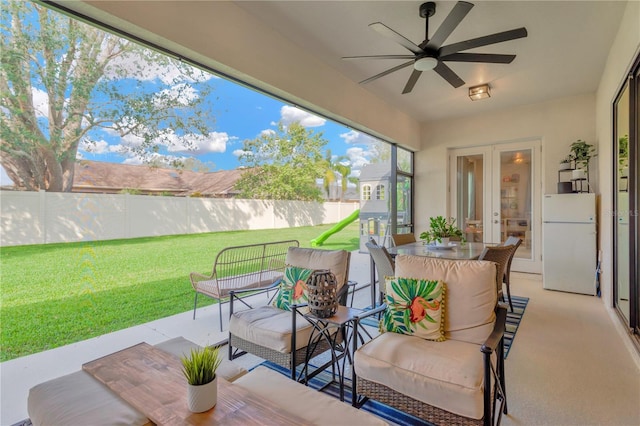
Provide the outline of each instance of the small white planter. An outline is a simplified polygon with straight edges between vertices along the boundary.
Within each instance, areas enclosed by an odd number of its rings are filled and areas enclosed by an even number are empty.
[[[584,179],[586,178],[586,174],[584,170],[577,169],[572,171],[572,179],[575,180],[580,179]]]
[[[204,412],[209,410],[215,406],[217,402],[217,377],[212,381],[206,384],[197,386],[188,384],[188,393],[187,397],[188,407],[191,412],[198,413]]]
[[[450,238],[446,237],[448,238],[441,238],[441,242],[438,242],[436,239],[435,245],[438,246],[449,246]]]
[[[571,169],[571,163],[560,163],[559,171],[560,170],[567,170]]]

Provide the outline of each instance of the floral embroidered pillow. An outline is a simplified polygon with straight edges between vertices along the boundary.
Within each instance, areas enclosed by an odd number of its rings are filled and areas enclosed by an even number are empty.
[[[278,293],[272,305],[278,308],[289,311],[291,310],[290,306],[293,304],[307,303],[308,298],[307,282],[314,270],[293,266],[287,266],[280,284]]]
[[[445,286],[443,281],[407,278],[389,277],[386,280],[386,292],[385,301],[387,306],[380,323],[380,330],[412,335],[429,340],[444,341],[444,302]]]

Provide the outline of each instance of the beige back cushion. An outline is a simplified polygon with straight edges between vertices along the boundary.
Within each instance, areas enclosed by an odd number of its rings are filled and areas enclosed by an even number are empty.
[[[495,285],[496,267],[493,262],[472,260],[456,261],[432,258],[421,256],[398,255],[396,259],[396,277],[403,277],[436,280],[441,280],[445,282],[445,338],[450,339],[480,344],[484,342],[491,332],[495,321],[495,309],[497,302],[497,294]]]
[[[348,274],[350,255],[349,251],[341,250],[337,250],[333,251],[309,248],[289,247],[285,263],[288,265],[301,267],[309,269],[329,269],[336,277],[338,286],[338,290],[345,284],[348,279]]]

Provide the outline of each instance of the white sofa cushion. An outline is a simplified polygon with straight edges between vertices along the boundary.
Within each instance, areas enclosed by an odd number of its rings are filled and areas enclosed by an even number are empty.
[[[496,268],[494,262],[471,260],[467,261],[438,259],[421,256],[399,255],[396,259],[396,276],[443,281],[446,286],[444,326],[446,338],[479,344],[483,344],[493,329],[496,318],[495,313],[497,302],[497,293],[495,284]]]
[[[355,370],[358,377],[382,384],[398,392],[425,403],[462,416],[477,419],[483,418],[483,356],[478,345],[452,340],[441,342],[430,341],[413,336],[387,332],[366,343],[355,354]]]
[[[316,270],[321,269],[329,269],[335,275],[338,286],[338,291],[346,282],[348,277],[349,259],[350,253],[344,250],[336,250],[332,251],[328,250],[293,247],[289,247],[285,262],[288,265]]]
[[[368,412],[359,410],[337,399],[305,386],[261,365],[233,383],[233,386],[240,386],[270,401],[275,405],[281,407],[285,411],[303,418],[311,424],[322,426],[329,425],[387,425],[384,420]]]
[[[269,348],[282,353],[291,353],[292,312],[279,309],[272,306],[263,306],[252,309],[236,312],[230,317],[229,330],[230,334],[258,345]],[[296,323],[296,350],[306,347],[313,328],[307,320],[298,315]]]

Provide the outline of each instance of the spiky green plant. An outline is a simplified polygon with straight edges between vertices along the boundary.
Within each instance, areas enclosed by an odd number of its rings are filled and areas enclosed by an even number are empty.
[[[182,369],[184,375],[187,380],[188,384],[197,386],[207,384],[215,379],[216,371],[223,359],[219,356],[219,348],[206,347],[201,349],[192,349],[189,356],[181,357]]]

